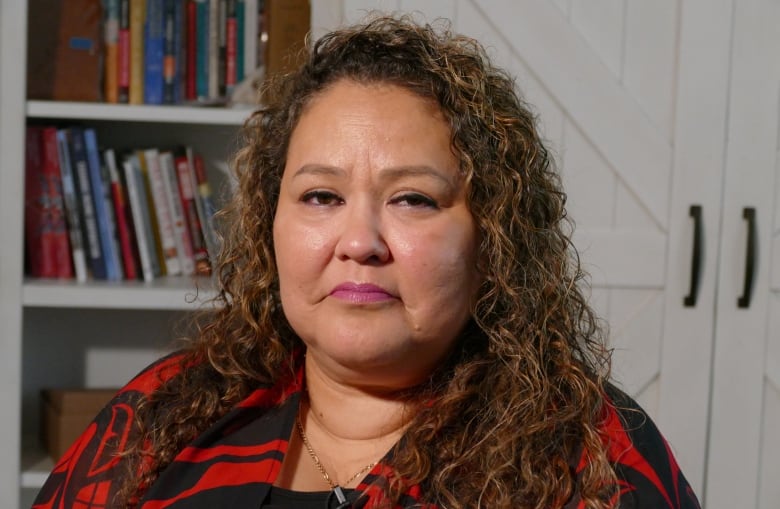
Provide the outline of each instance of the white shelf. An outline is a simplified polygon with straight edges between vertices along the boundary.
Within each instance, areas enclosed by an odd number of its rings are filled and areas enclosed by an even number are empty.
[[[20,484],[22,488],[27,488],[40,489],[43,485],[54,467],[54,462],[48,454],[38,449],[28,448],[23,451],[21,462],[21,469]]]
[[[131,281],[112,282],[106,281],[89,281],[85,283],[63,280],[29,279],[24,282],[22,289],[22,300],[25,307],[89,308],[102,309],[140,309],[193,310],[210,305],[205,302],[214,295],[211,279],[204,277],[162,277],[151,282]]]
[[[240,126],[253,111],[249,108],[230,108],[211,106],[198,107],[194,106],[134,105],[79,102],[49,101],[32,100],[27,102],[27,109],[26,113],[28,118],[100,120],[167,123],[222,125],[229,125]]]

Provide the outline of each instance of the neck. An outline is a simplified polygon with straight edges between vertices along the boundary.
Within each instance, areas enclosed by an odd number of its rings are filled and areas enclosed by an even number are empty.
[[[334,441],[353,446],[360,442],[381,443],[387,442],[391,445],[400,438],[413,413],[408,399],[401,396],[401,390],[351,384],[330,376],[312,356],[307,356],[305,368],[307,392],[307,397],[302,405],[302,419],[306,425],[314,434],[318,430],[327,436],[328,441]]]
[[[381,460],[401,437],[414,412],[414,405],[401,396],[399,389],[384,390],[374,385],[368,387],[349,383],[342,377],[331,375],[332,371],[323,368],[311,352],[305,358],[305,370],[307,393],[301,401],[299,416],[302,433],[293,433],[281,472],[274,484],[278,486],[307,491],[315,491],[327,486],[339,485],[347,488],[356,486],[373,464]],[[348,380],[366,378],[349,376]],[[324,469],[330,481],[325,481]],[[309,443],[308,447],[303,441],[303,436]]]

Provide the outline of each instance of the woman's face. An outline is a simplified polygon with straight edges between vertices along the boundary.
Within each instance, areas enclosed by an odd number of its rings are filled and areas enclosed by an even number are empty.
[[[458,161],[450,148],[450,130],[437,106],[398,86],[382,84],[363,85],[343,79],[322,92],[305,109],[291,137],[274,224],[274,239],[283,311],[295,331],[307,346],[308,362],[315,362],[333,377],[399,389],[422,381],[446,354],[469,317],[479,279],[476,269],[477,229],[467,203],[467,186],[460,174]]]

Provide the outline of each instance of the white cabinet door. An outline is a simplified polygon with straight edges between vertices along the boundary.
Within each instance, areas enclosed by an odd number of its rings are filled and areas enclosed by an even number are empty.
[[[777,508],[780,497],[780,476],[778,431],[780,427],[779,356],[780,329],[778,319],[778,234],[777,164],[780,79],[780,3],[774,0],[741,0],[735,2],[725,190],[722,222],[723,228],[719,269],[711,428],[705,501],[708,508]]]

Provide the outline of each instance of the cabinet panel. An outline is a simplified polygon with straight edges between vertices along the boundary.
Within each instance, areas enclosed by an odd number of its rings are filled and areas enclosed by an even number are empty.
[[[776,308],[776,294],[770,287],[773,239],[777,225],[773,224],[777,205],[776,184],[780,67],[776,53],[780,43],[780,4],[767,0],[747,0],[735,3],[726,172],[719,270],[711,425],[708,465],[708,479],[705,502],[709,508],[757,507],[770,503],[777,504],[777,499],[761,501],[760,475],[779,475],[767,457],[780,455],[780,449],[766,449],[773,446],[776,429],[766,427],[774,418],[772,414],[776,401],[772,379],[776,373],[768,353],[774,354],[777,331],[770,327],[769,317]],[[759,472],[763,457],[768,471]]]
[[[766,368],[766,375],[764,379],[764,388],[763,413],[761,425],[762,434],[760,449],[759,509],[775,509],[780,498],[780,485],[777,481],[780,477],[780,433],[776,432],[780,429],[780,290],[774,288],[769,305],[769,323]]]
[[[4,408],[4,416],[0,421],[0,435],[6,439],[7,452],[0,461],[0,491],[4,503],[13,508],[18,506],[19,471],[20,467],[19,449],[20,421],[18,411],[20,406],[21,354],[21,308],[19,304],[19,296],[21,289],[23,231],[22,226],[23,204],[20,198],[23,194],[23,174],[18,170],[24,166],[23,150],[18,149],[24,146],[24,134],[20,126],[24,126],[24,80],[20,78],[20,69],[24,69],[25,43],[24,32],[18,27],[25,27],[27,18],[24,2],[1,1],[0,6],[0,240],[0,337],[0,408]]]

